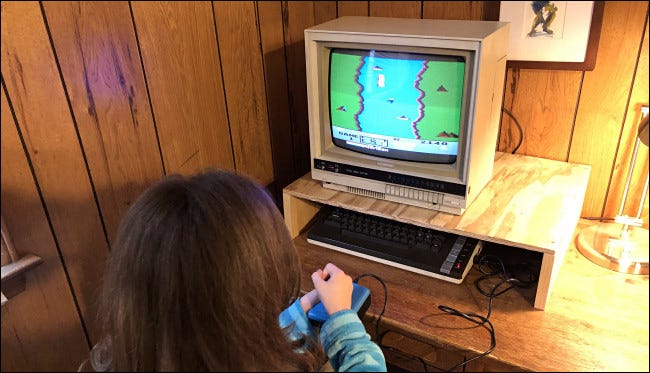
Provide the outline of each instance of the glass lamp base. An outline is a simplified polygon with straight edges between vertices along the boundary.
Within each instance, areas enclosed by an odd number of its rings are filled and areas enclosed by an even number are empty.
[[[577,248],[588,259],[602,267],[622,273],[648,275],[649,233],[647,229],[629,225],[625,232],[624,225],[617,223],[600,223],[586,228],[579,233],[577,241]]]

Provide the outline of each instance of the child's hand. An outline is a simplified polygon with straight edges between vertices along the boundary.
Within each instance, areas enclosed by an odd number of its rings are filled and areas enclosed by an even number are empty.
[[[318,293],[316,289],[314,289],[309,292],[303,295],[300,299],[300,303],[303,310],[306,313],[312,308],[319,302]]]
[[[353,287],[351,277],[347,275],[340,269],[333,264],[328,263],[323,270],[319,269],[311,275],[314,286],[318,293],[319,298],[329,315],[331,315],[342,310],[351,309],[351,300]]]

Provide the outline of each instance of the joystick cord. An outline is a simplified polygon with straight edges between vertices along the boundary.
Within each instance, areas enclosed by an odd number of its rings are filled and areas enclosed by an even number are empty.
[[[477,268],[482,274],[474,283],[478,291],[489,299],[487,315],[483,316],[475,313],[464,313],[446,305],[439,305],[438,309],[446,313],[466,319],[488,330],[490,337],[490,346],[487,350],[480,354],[457,364],[444,371],[453,371],[462,367],[464,372],[466,364],[489,354],[496,348],[496,338],[494,326],[489,319],[491,315],[493,306],[493,299],[514,288],[530,288],[537,282],[537,277],[525,262],[516,268],[512,268],[512,274],[500,258],[494,255],[485,255],[477,261]],[[419,360],[426,372],[431,364],[426,362],[421,357],[381,344],[384,337],[390,330],[385,331],[379,334],[380,323],[386,309],[388,293],[387,287],[384,281],[374,274],[361,274],[352,281],[357,284],[361,278],[372,277],[382,284],[384,291],[384,304],[375,324],[375,341],[381,348],[393,351]],[[483,289],[487,286],[482,283],[498,275],[501,279],[488,290]],[[437,367],[436,369],[444,370]]]
[[[478,270],[483,274],[475,282],[475,286],[481,294],[489,298],[488,309],[486,316],[479,315],[474,313],[464,313],[448,306],[440,305],[438,307],[441,311],[462,317],[483,327],[490,333],[490,346],[485,352],[459,363],[445,371],[453,371],[464,366],[470,362],[478,359],[491,353],[496,347],[496,339],[494,326],[489,319],[492,313],[493,299],[502,294],[516,287],[524,288],[528,288],[534,285],[538,278],[533,274],[532,270],[526,271],[524,279],[511,275],[502,261],[499,257],[492,255],[484,255],[478,262]],[[484,290],[481,285],[484,281],[495,276],[500,276],[501,280],[488,291]],[[502,288],[505,285],[509,286]]]
[[[354,278],[353,282],[357,284],[359,280],[365,277],[371,277],[375,279],[380,282],[383,288],[384,292],[384,301],[382,309],[378,316],[378,317],[375,323],[375,333],[374,335],[376,339],[378,335],[380,322],[386,309],[387,303],[388,294],[388,290],[387,286],[383,280],[379,277],[375,275],[370,273],[365,273],[367,274],[362,274]]]

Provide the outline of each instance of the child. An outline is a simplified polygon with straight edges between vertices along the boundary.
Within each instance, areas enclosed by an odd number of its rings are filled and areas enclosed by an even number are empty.
[[[299,298],[301,268],[298,256],[280,213],[265,189],[249,179],[229,172],[211,171],[191,177],[172,175],[154,184],[132,205],[122,221],[110,254],[101,301],[100,316],[106,336],[92,351],[90,360],[94,370],[143,371],[163,370],[168,371],[295,371],[318,370],[324,365],[326,355],[335,371],[386,371],[385,360],[379,347],[371,341],[356,313],[351,308],[352,281],[342,270],[330,263],[311,274],[315,289]],[[321,300],[330,317],[320,330],[320,340],[304,314]]]

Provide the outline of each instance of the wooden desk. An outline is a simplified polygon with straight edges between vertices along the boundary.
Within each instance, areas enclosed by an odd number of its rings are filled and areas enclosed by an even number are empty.
[[[491,354],[468,365],[469,370],[598,371],[648,371],[648,276],[624,275],[598,267],[580,255],[573,245],[589,167],[500,153],[496,157],[494,179],[461,217],[325,189],[307,175],[284,189],[285,218],[303,261],[303,290],[311,290],[310,273],[328,262],[337,264],[353,277],[363,273],[372,273],[382,278],[388,287],[388,304],[380,325],[381,331],[390,330],[420,344],[417,355],[444,368],[481,353],[489,347],[489,335],[486,330],[460,318],[440,311],[437,307],[443,304],[463,312],[487,313],[487,299],[475,289],[474,280],[480,274],[474,267],[464,282],[458,285],[307,243],[304,234],[299,233],[323,204],[331,204],[500,243],[524,250],[538,251],[543,254],[540,282],[534,294],[513,290],[495,299],[490,320],[495,326],[497,347]],[[370,333],[383,304],[383,287],[371,278],[364,278],[360,282],[371,290],[373,302],[364,319]],[[407,348],[409,343],[397,341]],[[500,189],[507,186],[515,189]]]
[[[583,257],[572,244],[565,257],[545,311],[531,308],[529,294],[514,289],[495,299],[490,320],[495,327],[497,346],[492,353],[469,364],[466,370],[473,371],[648,371],[648,355],[648,276],[622,274],[599,267]],[[363,273],[372,273],[381,277],[388,287],[388,303],[380,325],[380,331],[391,330],[406,338],[399,338],[390,345],[419,356],[432,365],[447,369],[486,350],[491,342],[488,332],[463,319],[442,312],[436,307],[443,305],[453,307],[462,312],[472,312],[482,315],[487,314],[487,299],[476,290],[473,283],[480,273],[474,267],[461,286],[307,243],[302,234],[295,240],[303,262],[303,278],[304,290],[311,290],[310,272],[329,262],[335,263],[353,277]],[[359,283],[371,289],[372,303],[364,320],[370,333],[374,332],[376,318],[381,311],[384,299],[382,286],[372,278],[362,278]],[[408,367],[422,371],[421,363],[414,361]],[[409,339],[421,341],[420,345]],[[589,222],[581,222],[579,228]]]

